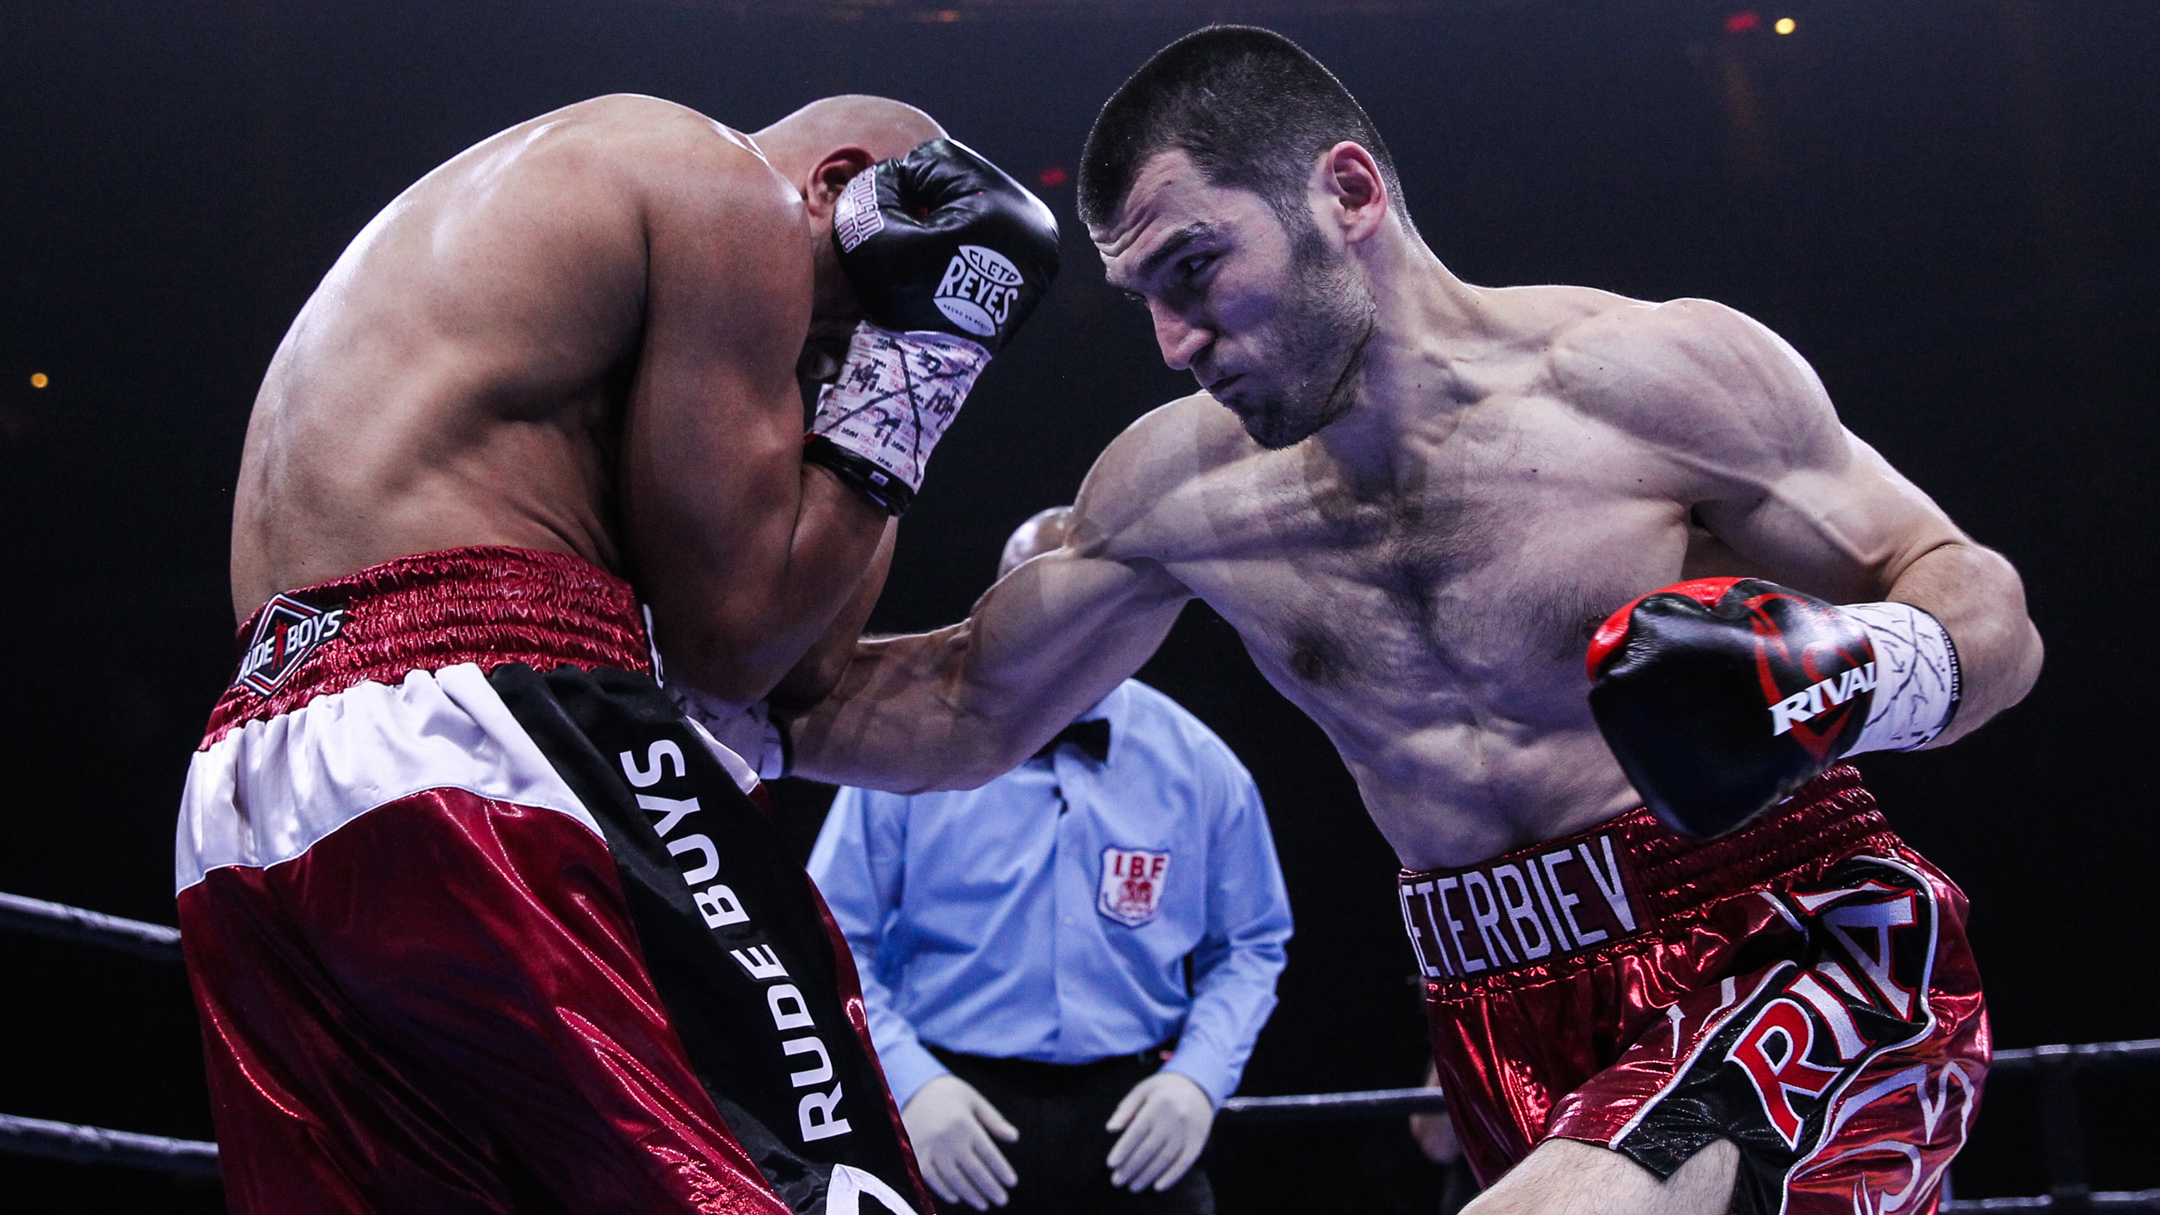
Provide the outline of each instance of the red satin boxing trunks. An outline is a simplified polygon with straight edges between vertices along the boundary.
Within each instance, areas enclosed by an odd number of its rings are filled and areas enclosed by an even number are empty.
[[[272,599],[241,632],[242,661],[191,764],[176,840],[176,878],[183,943],[200,1017],[227,1198],[235,1215],[550,1211],[912,1215],[931,1210],[870,1044],[851,959],[808,879],[753,800],[749,767],[683,718],[657,683],[638,604],[630,585],[572,556],[478,547],[407,557]]]
[[[1683,838],[1638,809],[1589,830],[1463,868],[1401,875],[1404,917],[1425,983],[1430,1033],[1442,1083],[1473,1170],[1488,1185],[1548,1137],[1578,1140],[1624,1153],[1663,1179],[1709,1142],[1727,1138],[1741,1150],[1733,1210],[1750,1215],[1933,1215],[1949,1161],[1966,1140],[1992,1053],[1982,991],[1964,932],[1966,901],[1960,890],[1892,833],[1851,767],[1835,768],[1743,830],[1706,842]]]

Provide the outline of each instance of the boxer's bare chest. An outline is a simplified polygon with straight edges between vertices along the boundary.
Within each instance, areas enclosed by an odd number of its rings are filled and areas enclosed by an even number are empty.
[[[1315,443],[1272,455],[1252,471],[1250,505],[1223,547],[1229,561],[1196,572],[1204,598],[1236,614],[1251,640],[1298,683],[1317,690],[1391,685],[1412,672],[1444,677],[1446,683],[1501,692],[1539,681],[1555,663],[1578,667],[1592,628],[1640,587],[1650,568],[1677,565],[1685,545],[1685,510],[1649,491],[1611,450],[1616,438],[1552,401],[1511,397],[1485,401],[1443,434],[1410,436],[1405,473],[1384,484],[1361,483]]]
[[[1391,477],[1362,479],[1316,441],[1247,460],[1193,484],[1194,560],[1170,563],[1173,572],[1239,629],[1256,662],[1275,685],[1326,728],[1366,786],[1369,803],[1391,779],[1431,795],[1459,785],[1471,799],[1542,798],[1540,771],[1511,771],[1505,753],[1535,753],[1556,738],[1594,741],[1582,664],[1590,633],[1606,615],[1645,588],[1675,580],[1688,546],[1687,511],[1663,484],[1655,455],[1635,448],[1626,436],[1546,394],[1504,390],[1438,424],[1406,434]],[[1522,789],[1466,788],[1496,781]]]

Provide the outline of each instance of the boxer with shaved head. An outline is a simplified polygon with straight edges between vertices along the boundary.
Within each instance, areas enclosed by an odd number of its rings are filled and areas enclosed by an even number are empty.
[[[1979,1099],[1989,1042],[1958,889],[1893,835],[1843,756],[1950,743],[2024,697],[2042,661],[2017,575],[1843,425],[1806,361],[1760,323],[1702,299],[1653,304],[1582,287],[1479,288],[1452,275],[1410,222],[1393,162],[1367,114],[1325,67],[1267,30],[1216,26],[1159,52],[1104,105],[1080,162],[1080,207],[1111,281],[1147,309],[1165,362],[1193,373],[1203,391],[1146,414],[1104,452],[1083,484],[1063,545],[1006,576],[952,629],[860,644],[834,696],[792,726],[799,770],[822,779],[906,791],[976,785],[1016,763],[1150,656],[1187,600],[1202,597],[1236,628],[1266,678],[1325,728],[1402,863],[1402,909],[1426,988],[1435,1054],[1466,1153],[1487,1186],[1477,1212],[1930,1212]]]
[[[930,1208],[854,1003],[854,972],[808,881],[762,814],[754,765],[684,717],[678,699],[729,706],[815,695],[880,589],[894,524],[976,375],[1025,318],[1056,270],[1056,226],[1042,203],[915,108],[877,97],[830,97],[751,135],[652,97],[611,96],[560,109],[486,139],[415,182],[360,232],[301,311],[273,359],[254,407],[237,485],[231,571],[242,658],[190,768],[175,858],[182,932],[203,1027],[225,1187],[234,1212],[666,1211],[925,1212]]]

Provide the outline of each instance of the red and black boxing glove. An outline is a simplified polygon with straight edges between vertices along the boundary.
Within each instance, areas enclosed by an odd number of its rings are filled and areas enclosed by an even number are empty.
[[[1841,758],[1862,751],[1917,748],[1938,735],[1956,712],[1959,678],[1955,649],[1943,625],[1921,609],[1895,602],[1840,606],[1760,579],[1718,578],[1681,583],[1643,596],[1610,616],[1593,637],[1588,656],[1593,717],[1624,772],[1661,823],[1691,836],[1711,836],[1731,830],[1786,797]]]

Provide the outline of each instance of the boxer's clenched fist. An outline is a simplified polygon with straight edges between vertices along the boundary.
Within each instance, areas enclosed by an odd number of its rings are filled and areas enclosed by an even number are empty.
[[[834,211],[834,236],[841,262],[867,319],[856,331],[837,381],[823,389],[804,457],[823,466],[892,515],[903,513],[920,487],[927,460],[991,355],[1003,347],[1046,291],[1058,269],[1057,224],[1041,201],[988,161],[954,140],[938,139],[921,144],[904,158],[876,163],[849,183]]]
[[[1714,835],[1732,829],[1785,797],[1844,756],[1866,751],[1922,747],[1948,725],[1957,705],[1959,678],[1955,649],[1944,627],[1925,611],[1899,602],[1836,606],[1804,593],[1756,579],[1717,578],[1681,583],[1649,594],[1615,612],[1595,634],[1588,655],[1593,715],[1624,772],[1662,823],[1692,836]]]
[[[843,267],[870,323],[893,331],[945,333],[980,344],[993,354],[1004,346],[1046,292],[1059,269],[1058,226],[1048,206],[1004,172],[958,141],[938,139],[921,144],[906,157],[875,164],[852,180],[837,206],[833,230]]]

